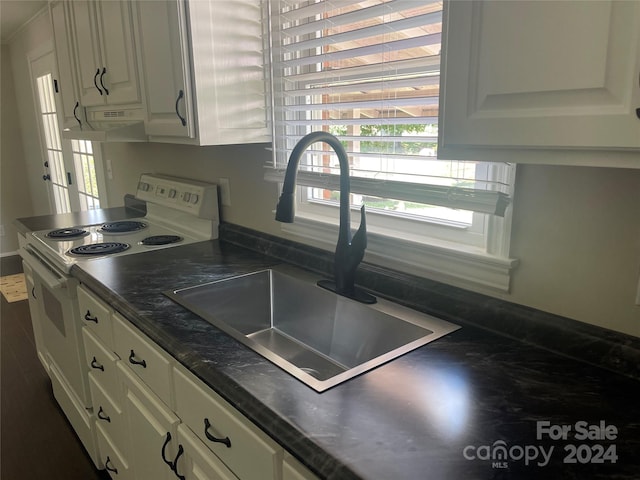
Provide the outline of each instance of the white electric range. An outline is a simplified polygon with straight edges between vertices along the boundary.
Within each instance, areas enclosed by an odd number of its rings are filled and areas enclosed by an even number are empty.
[[[52,381],[54,396],[97,467],[104,468],[98,454],[94,425],[96,413],[93,408],[89,385],[88,368],[82,334],[83,323],[80,314],[77,294],[78,280],[70,274],[72,266],[113,256],[139,254],[158,249],[175,247],[218,238],[219,219],[217,185],[156,174],[143,174],[138,183],[135,197],[146,202],[146,216],[90,225],[70,225],[60,229],[38,231],[27,234],[20,253],[31,296],[29,302],[38,356]]]

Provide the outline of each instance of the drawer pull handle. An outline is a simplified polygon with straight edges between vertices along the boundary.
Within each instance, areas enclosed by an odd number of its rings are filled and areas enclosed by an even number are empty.
[[[92,368],[102,370],[100,371],[104,371],[104,366],[100,364],[99,363],[96,358],[95,356],[94,356],[90,364]]]
[[[87,310],[87,312],[84,316],[84,318],[86,321],[90,321],[96,323],[97,325],[98,321],[98,318],[94,316],[92,316],[90,310]]]
[[[112,466],[109,466],[109,464],[111,461],[111,460],[108,455],[107,458],[105,462],[105,467],[108,471],[112,472],[117,475],[118,473],[118,469]]]
[[[231,442],[229,438],[230,437],[220,438],[215,437],[208,432],[208,430],[211,426],[211,424],[208,419],[209,418],[205,418],[204,421],[205,430],[204,431],[205,435],[210,441],[218,443],[222,443],[226,445],[228,447],[226,448],[231,448]]]
[[[107,422],[110,423],[111,421],[109,416],[105,414],[101,405],[97,414],[98,418]]]
[[[146,361],[144,360],[139,360],[135,359],[135,354],[134,350],[131,350],[129,358],[129,362],[134,365],[140,365],[144,368],[146,368]]]

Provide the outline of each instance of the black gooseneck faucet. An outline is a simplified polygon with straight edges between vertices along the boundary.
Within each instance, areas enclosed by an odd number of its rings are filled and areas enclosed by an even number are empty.
[[[320,280],[317,285],[343,296],[365,303],[371,304],[376,302],[376,297],[365,292],[355,286],[355,272],[363,257],[367,245],[365,205],[361,206],[361,220],[360,225],[352,240],[350,222],[350,186],[349,167],[347,155],[338,138],[326,132],[313,132],[303,137],[295,146],[289,158],[282,191],[276,210],[275,220],[286,223],[293,223],[295,211],[294,205],[296,180],[299,161],[305,150],[312,144],[318,142],[324,142],[331,146],[338,156],[340,168],[340,213],[339,234],[335,252],[334,265],[334,275],[335,281],[325,280]]]

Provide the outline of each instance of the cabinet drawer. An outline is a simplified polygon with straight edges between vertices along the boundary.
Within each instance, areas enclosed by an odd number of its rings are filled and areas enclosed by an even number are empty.
[[[98,382],[103,389],[108,392],[112,399],[119,404],[121,400],[120,390],[117,376],[116,365],[118,358],[113,352],[107,349],[91,330],[85,327],[82,330],[85,347],[85,355],[87,364],[90,372],[94,375],[94,379]]]
[[[228,466],[235,475],[244,480],[258,480],[279,479],[283,450],[248,420],[212,390],[190,374],[186,374],[175,368],[174,374],[177,414],[204,443],[212,451]]]
[[[122,457],[120,452],[113,444],[99,424],[96,428],[97,440],[101,459],[104,466],[113,480],[130,480],[134,478],[127,462]]]
[[[114,402],[108,393],[103,390],[96,380],[93,373],[88,375],[93,402],[93,407],[96,418],[96,424],[101,426],[113,444],[119,451],[123,453],[128,451],[127,425],[124,413],[121,407]]]
[[[114,341],[110,315],[111,311],[108,306],[101,301],[92,293],[81,285],[77,293],[79,305],[80,317],[83,325],[86,326],[96,333],[98,336],[111,351],[114,347]]]
[[[171,363],[167,355],[149,341],[123,318],[116,313],[113,317],[115,348],[115,352],[130,369],[168,406],[172,407],[171,390]]]

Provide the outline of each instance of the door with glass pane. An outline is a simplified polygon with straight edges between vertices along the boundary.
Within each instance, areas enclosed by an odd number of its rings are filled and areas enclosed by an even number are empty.
[[[44,184],[48,191],[51,213],[63,213],[100,208],[100,205],[96,159],[92,142],[80,140],[66,140],[61,138],[59,124],[60,114],[59,98],[56,94],[57,85],[53,70],[53,53],[48,53],[30,61],[36,112],[40,135]]]

